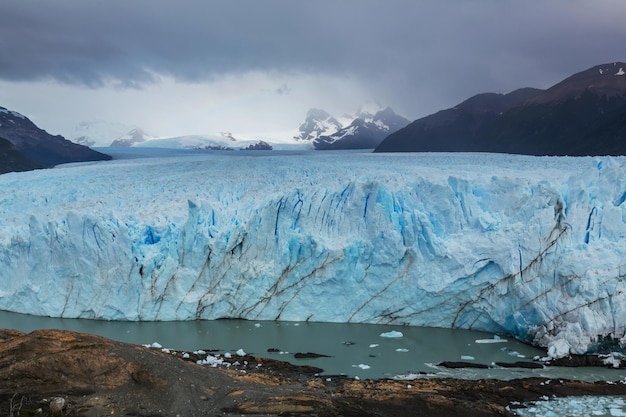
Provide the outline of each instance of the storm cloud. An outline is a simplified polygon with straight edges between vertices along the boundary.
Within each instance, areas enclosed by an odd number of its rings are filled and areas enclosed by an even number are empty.
[[[195,1],[109,0],[105,2],[70,0],[22,0],[18,2],[4,2],[0,8],[0,80],[6,83],[47,82],[90,89],[116,88],[142,90],[159,83],[162,77],[185,83],[209,83],[222,78],[253,73],[272,74],[278,84],[270,89],[285,97],[296,90],[281,76],[333,77],[354,80],[367,87],[372,98],[390,105],[408,117],[415,118],[454,104],[470,95],[486,91],[505,92],[524,86],[544,88],[573,73],[601,63],[624,59],[626,2],[622,0],[553,0],[505,1],[499,0],[451,1],[379,0],[314,1],[273,0]]]

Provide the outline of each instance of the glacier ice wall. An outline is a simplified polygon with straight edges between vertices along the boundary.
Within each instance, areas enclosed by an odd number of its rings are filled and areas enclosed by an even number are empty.
[[[38,315],[118,320],[179,320],[235,318],[381,323],[464,328],[506,333],[556,351],[586,352],[599,334],[623,338],[626,328],[626,158],[546,158],[469,154],[386,155],[331,153],[324,155],[209,155],[112,161],[0,176],[0,309]]]

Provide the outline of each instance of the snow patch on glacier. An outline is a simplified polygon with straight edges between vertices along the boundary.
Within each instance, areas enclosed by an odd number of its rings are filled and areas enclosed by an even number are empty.
[[[624,200],[626,181],[625,158],[546,158],[472,154],[420,154],[398,155],[343,153],[315,154],[262,156],[213,154],[115,161],[0,176],[0,309],[47,316],[123,320],[187,320],[232,317],[259,320],[271,319],[377,323],[466,328],[508,334],[563,354],[564,346],[574,353],[587,352],[601,334],[623,339],[625,331],[626,215]]]

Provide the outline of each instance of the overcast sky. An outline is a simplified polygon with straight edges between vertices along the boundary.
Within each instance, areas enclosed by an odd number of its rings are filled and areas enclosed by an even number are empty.
[[[412,120],[453,105],[479,92],[506,92],[525,86],[545,88],[578,71],[603,63],[626,60],[626,0],[247,0],[106,0],[19,0],[0,3],[0,105],[20,112],[51,133],[69,135],[81,121],[102,120],[140,126],[153,135],[208,134],[223,131],[267,135],[296,129],[310,107],[319,107],[339,116],[345,112],[354,112],[361,104],[374,101]]]

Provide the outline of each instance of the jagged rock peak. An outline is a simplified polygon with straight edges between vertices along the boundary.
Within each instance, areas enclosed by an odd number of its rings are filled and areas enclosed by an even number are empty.
[[[389,107],[377,110],[374,114],[361,109],[358,116],[347,126],[329,135],[323,135],[313,141],[315,148],[319,150],[344,149],[372,149],[379,145],[386,136],[402,128],[407,125],[410,121],[398,115]]]
[[[299,134],[293,137],[297,140],[308,141],[314,140],[321,136],[332,134],[339,130],[343,127],[341,123],[327,112],[321,109],[313,108],[307,112],[306,120],[299,126]]]
[[[379,103],[375,102],[369,102],[364,104],[359,107],[356,113],[356,117],[361,118],[365,118],[373,116],[380,112],[383,108]]]

